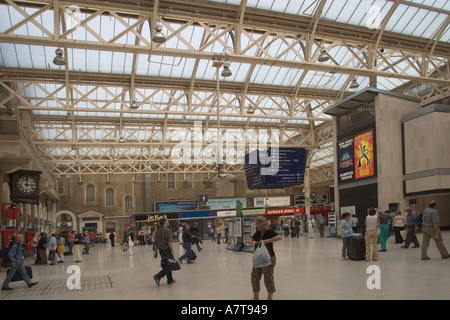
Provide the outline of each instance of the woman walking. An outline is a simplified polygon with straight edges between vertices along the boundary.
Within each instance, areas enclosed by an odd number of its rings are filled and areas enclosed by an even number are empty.
[[[342,259],[345,260],[349,260],[349,259],[347,255],[348,242],[349,238],[353,233],[352,225],[350,221],[351,215],[350,213],[343,213],[342,215],[342,219],[339,226],[339,229],[341,233],[341,237],[343,241],[342,255]]]
[[[379,213],[380,227],[380,232],[379,237],[381,246],[381,250],[378,252],[386,252],[386,246],[387,240],[389,236],[389,228],[391,220],[391,218],[388,211],[382,212],[384,211],[380,210],[377,212]]]
[[[401,211],[399,209],[396,213],[396,215],[393,220],[393,227],[395,235],[395,244],[403,244],[403,240],[404,241],[401,235],[401,231],[405,229],[406,221],[406,217],[403,216]]]
[[[255,222],[257,231],[255,233],[248,241],[248,245],[254,245],[257,247],[264,243],[271,257],[271,265],[260,268],[253,267],[251,275],[251,282],[254,295],[253,300],[259,300],[260,282],[262,276],[264,273],[264,281],[268,294],[268,300],[272,300],[275,291],[274,274],[274,268],[276,264],[276,256],[273,247],[273,243],[281,240],[283,238],[273,230],[268,227],[269,226],[268,221],[263,217],[261,216],[256,218]]]
[[[309,238],[313,238],[314,237],[314,233],[315,221],[313,217],[311,216],[307,223],[308,223],[308,226]]]
[[[370,214],[366,218],[365,227],[366,225],[366,232],[365,236],[366,244],[366,261],[370,261],[371,243],[373,247],[373,252],[372,257],[373,261],[378,261],[378,234],[377,230],[380,226],[380,220],[376,215],[376,211],[374,208],[370,208],[368,212]]]
[[[65,239],[63,236],[59,235],[57,241],[57,253],[59,257],[59,259],[58,263],[64,263],[64,254],[66,250],[65,247]]]

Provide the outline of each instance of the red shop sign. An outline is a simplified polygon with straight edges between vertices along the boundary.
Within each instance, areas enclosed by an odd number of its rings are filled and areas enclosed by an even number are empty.
[[[266,210],[265,215],[278,215],[289,214],[293,214],[304,213],[306,209],[302,208],[289,208],[287,209],[274,209]]]

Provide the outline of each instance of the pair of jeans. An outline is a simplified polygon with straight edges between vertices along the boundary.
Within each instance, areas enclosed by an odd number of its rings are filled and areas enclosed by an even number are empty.
[[[94,239],[90,239],[89,241],[90,243],[90,247],[94,247],[95,245],[95,240]]]
[[[167,279],[169,283],[173,282],[172,271],[169,271],[162,269],[159,273],[155,275],[157,279],[158,278],[160,281],[163,277],[167,276]],[[159,253],[161,257],[161,261],[165,258],[175,260],[172,254],[171,253],[170,249],[161,249],[160,248]]]
[[[16,264],[12,267],[11,268],[6,278],[3,283],[2,288],[4,288],[8,287],[9,284],[12,279],[16,273],[17,272],[19,272],[26,283],[29,287],[31,284],[31,280],[26,271],[22,263],[14,263]]]
[[[217,244],[221,244],[221,235],[223,234],[219,233],[217,235]]]
[[[387,240],[389,236],[389,228],[390,228],[389,224],[382,224],[380,227],[380,232],[379,237],[381,246],[381,250],[386,250],[386,246]]]
[[[68,245],[69,250],[68,255],[73,255],[73,251],[71,250],[73,250],[74,242],[69,242]]]
[[[183,243],[183,247],[185,250],[186,251],[185,254],[180,257],[179,260],[183,260],[183,259],[187,258],[189,264],[191,261],[192,244],[189,242],[186,243]]]
[[[342,258],[346,258],[347,256],[347,251],[349,239],[349,237],[345,237],[347,238],[342,238],[343,243],[342,254]]]

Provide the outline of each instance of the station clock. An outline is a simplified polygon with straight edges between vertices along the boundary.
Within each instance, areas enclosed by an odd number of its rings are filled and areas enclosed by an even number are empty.
[[[19,170],[15,172],[10,174],[11,200],[12,202],[19,203],[39,204],[39,182],[41,171],[35,171]]]

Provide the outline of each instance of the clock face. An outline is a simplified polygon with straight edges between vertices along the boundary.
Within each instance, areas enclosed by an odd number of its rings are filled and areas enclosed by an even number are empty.
[[[30,176],[21,176],[17,181],[17,188],[21,193],[26,194],[31,194],[35,193],[38,187],[38,185],[37,181],[34,177]]]

